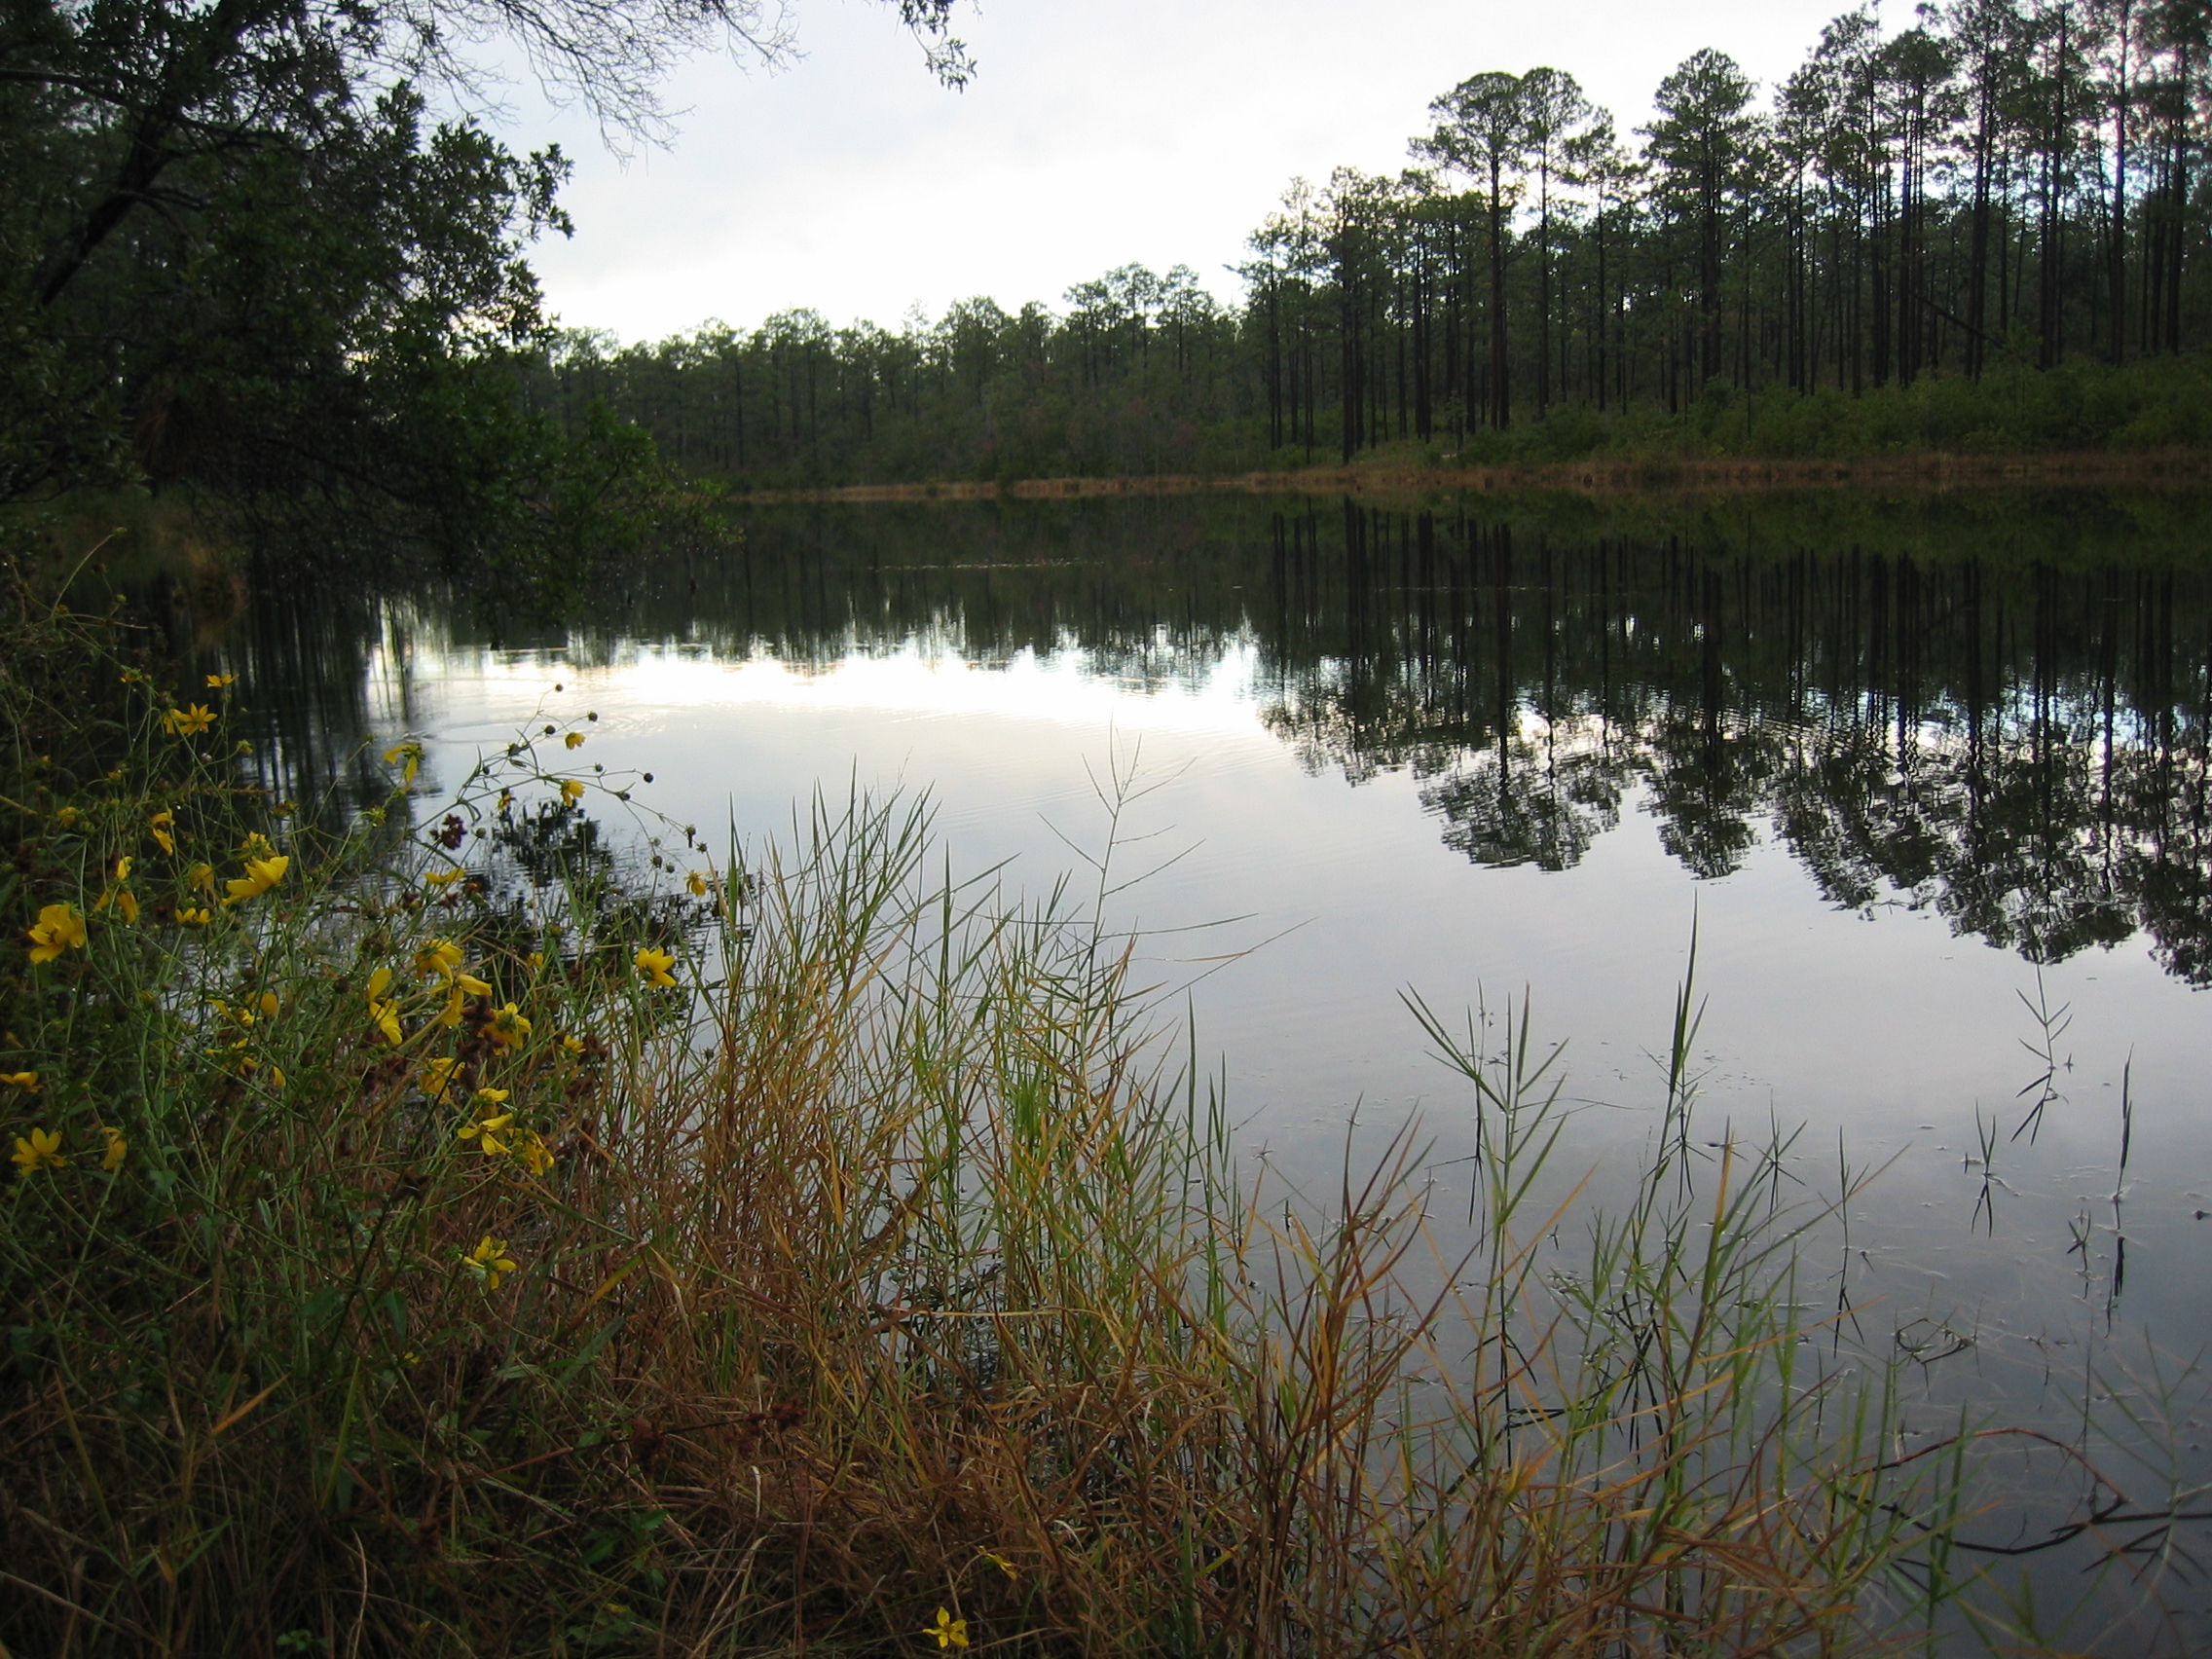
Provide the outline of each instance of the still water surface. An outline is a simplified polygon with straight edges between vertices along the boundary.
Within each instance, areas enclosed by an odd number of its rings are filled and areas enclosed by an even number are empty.
[[[2081,506],[1955,514],[1900,532],[1839,533],[1819,503],[1798,523],[1630,532],[1448,508],[1157,501],[1052,507],[839,508],[756,514],[741,551],[642,569],[570,629],[496,627],[452,598],[271,597],[235,640],[291,765],[410,733],[431,741],[428,781],[450,783],[527,722],[598,715],[588,755],[613,770],[651,770],[650,805],[708,833],[773,834],[815,791],[927,791],[951,865],[1040,893],[1113,842],[1116,879],[1163,866],[1111,902],[1115,924],[1146,930],[1150,976],[1195,1016],[1200,1056],[1225,1074],[1244,1156],[1315,1188],[1418,1114],[1447,1188],[1472,1137],[1468,1094],[1425,1052],[1401,992],[1445,1009],[1531,998],[1538,1032],[1567,1042],[1572,1157],[1604,1174],[1634,1162],[1650,1131],[1671,1011],[1696,935],[1706,1136],[1803,1127],[1791,1157],[1808,1198],[1836,1191],[1838,1165],[1888,1167],[1851,1213],[1827,1291],[1886,1326],[1972,1337],[1924,1378],[1932,1409],[2004,1400],[2157,1351],[2190,1358],[2212,1330],[2212,571],[2182,535],[2083,538]],[[2174,1404],[2173,1437],[2187,1453],[2202,1434],[2194,1405]],[[1977,1117],[2000,1124],[1993,1180],[1978,1161]],[[2012,1133],[2039,1093],[2053,1093],[2034,1138]],[[2120,1169],[2123,1085],[2133,1134]]]

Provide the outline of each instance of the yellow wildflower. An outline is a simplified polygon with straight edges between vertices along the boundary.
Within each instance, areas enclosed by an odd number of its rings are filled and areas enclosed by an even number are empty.
[[[476,1139],[482,1153],[488,1157],[498,1156],[508,1150],[507,1144],[498,1137],[513,1120],[514,1114],[497,1112],[482,1108],[478,1117],[461,1127],[457,1133],[461,1140]],[[478,1090],[479,1098],[487,1093],[505,1094],[504,1090]]]
[[[505,1275],[517,1272],[520,1264],[505,1254],[508,1246],[504,1240],[486,1234],[474,1250],[463,1255],[461,1259],[463,1267],[477,1275],[487,1291],[497,1290]]]
[[[12,1160],[18,1164],[19,1176],[27,1177],[42,1168],[65,1166],[66,1159],[60,1152],[61,1138],[57,1131],[34,1127],[27,1138],[17,1137]]]
[[[398,1001],[385,996],[393,977],[388,967],[380,967],[372,974],[367,989],[367,1006],[371,1022],[391,1046],[397,1047],[403,1040],[403,1031],[398,1015]]]
[[[289,859],[282,854],[260,858],[249,858],[246,862],[246,874],[242,877],[230,879],[227,884],[226,905],[264,895],[281,881],[288,868]]]
[[[207,674],[204,682],[207,688],[214,689],[226,688],[236,682],[237,678],[236,674]]]
[[[104,891],[94,904],[94,909],[104,911],[112,904],[121,914],[128,924],[135,924],[139,914],[139,904],[133,893],[127,887],[118,886]],[[127,855],[118,861],[115,875],[118,882],[128,879],[133,861]]]
[[[437,1016],[438,1024],[449,1028],[458,1026],[461,1020],[464,1009],[464,994],[460,984],[454,983],[449,985],[445,1003]]]
[[[988,1562],[997,1567],[1010,1578],[1018,1578],[1019,1574],[1017,1569],[1010,1560],[990,1550],[979,1548],[978,1553]]]
[[[515,1149],[517,1154],[524,1161],[533,1175],[541,1177],[552,1168],[555,1161],[553,1155],[540,1137],[534,1131],[528,1131]]]
[[[678,983],[671,971],[676,960],[671,952],[647,946],[637,950],[634,959],[635,965],[649,985],[658,988],[673,987]]]
[[[33,1069],[12,1073],[0,1074],[0,1084],[5,1084],[31,1093],[41,1092],[41,1085],[38,1072]]]
[[[37,923],[29,930],[29,960],[35,964],[50,961],[59,957],[65,949],[86,947],[87,936],[83,918],[67,903],[42,906]]]
[[[585,735],[579,732],[571,731],[565,735],[564,743],[566,748],[571,751],[581,746],[585,740]]]
[[[695,898],[704,897],[709,889],[707,877],[701,872],[691,871],[686,878],[686,886],[690,895]]]
[[[465,956],[461,946],[453,940],[433,938],[415,957],[415,966],[418,974],[450,976],[460,968]]]
[[[488,997],[493,993],[492,984],[464,971],[451,976],[453,985],[465,994],[473,996]]]
[[[526,959],[526,966],[535,971],[541,970],[545,962],[543,951],[532,951]]]
[[[442,888],[461,880],[466,874],[465,870],[457,868],[450,870],[426,872],[424,876],[425,882],[434,887]]]
[[[383,753],[383,758],[387,764],[398,763],[402,765],[402,788],[412,786],[418,774],[424,752],[420,743],[407,740]]]
[[[583,1039],[571,1034],[562,1036],[560,1043],[563,1050],[571,1054],[581,1054],[586,1051],[586,1045]]]
[[[940,1648],[956,1647],[966,1648],[969,1644],[966,1619],[952,1619],[947,1609],[940,1606],[938,1610],[936,1622],[933,1626],[923,1628],[920,1634],[935,1638]]]
[[[585,786],[580,780],[570,779],[562,781],[560,788],[565,800],[571,803],[580,800],[585,793]]]
[[[518,1048],[527,1039],[532,1028],[532,1021],[520,1013],[516,1004],[511,1002],[494,1013],[484,1034],[498,1047],[503,1050]]]
[[[80,815],[79,809],[72,805],[65,805],[57,809],[55,815],[57,823],[65,829],[74,827]]]
[[[475,1090],[473,1098],[480,1105],[496,1106],[503,1103],[511,1097],[511,1090],[483,1086]]]
[[[426,1062],[420,1076],[421,1087],[432,1100],[441,1102],[447,1098],[456,1081],[456,1073],[461,1069],[461,1061],[456,1057],[435,1057]]]
[[[176,919],[179,924],[189,926],[205,926],[212,920],[210,911],[203,907],[181,907],[176,912]]]
[[[502,814],[506,813],[512,806],[514,798],[511,793],[503,790],[497,801],[496,810]]]
[[[100,1131],[104,1138],[105,1144],[101,1166],[104,1171],[112,1172],[122,1164],[127,1155],[128,1145],[126,1137],[118,1130],[111,1126],[101,1125]]]
[[[172,735],[191,735],[205,731],[215,720],[214,711],[195,702],[183,710],[169,709],[163,715],[163,725]]]
[[[281,1005],[276,994],[271,991],[264,991],[257,1000],[259,1011],[264,1017],[273,1018],[279,1013]]]
[[[286,1086],[286,1078],[280,1067],[272,1064],[269,1069],[269,1078],[273,1087],[277,1089],[283,1089]]]
[[[211,865],[204,863],[197,863],[190,867],[186,873],[187,882],[190,887],[212,896],[215,890],[215,875]]]
[[[149,820],[149,828],[153,838],[165,854],[173,855],[175,848],[173,836],[174,815],[172,810],[166,809],[153,815]]]

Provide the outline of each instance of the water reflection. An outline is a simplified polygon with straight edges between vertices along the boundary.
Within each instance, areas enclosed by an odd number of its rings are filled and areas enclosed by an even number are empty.
[[[1667,851],[1701,879],[1732,873],[1763,835],[1785,842],[1833,904],[1931,906],[1953,926],[2044,964],[2144,931],[2167,970],[2200,984],[2212,976],[2208,945],[2204,584],[2169,569],[2061,570],[2030,560],[1929,565],[1865,549],[1825,557],[1800,549],[1713,558],[1677,541],[1567,544],[1461,516],[1391,515],[1348,507],[1334,546],[1313,523],[1278,525],[1277,590],[1300,604],[1309,639],[1338,628],[1336,644],[1280,661],[1280,700],[1270,720],[1314,765],[1336,765],[1354,780],[1389,765],[1414,769],[1450,844],[1482,865],[1567,868],[1618,824],[1623,796],[1640,784]],[[1331,562],[1344,571],[1337,618],[1324,606]]]
[[[1749,535],[1613,533],[1534,512],[1169,499],[1081,504],[791,510],[752,515],[738,553],[640,566],[583,618],[531,622],[455,591],[393,593],[267,581],[220,645],[224,662],[244,669],[266,719],[259,759],[273,786],[308,798],[312,781],[350,778],[371,725],[407,724],[409,645],[427,631],[457,645],[559,647],[578,667],[652,641],[724,661],[763,654],[804,670],[914,645],[999,669],[1026,654],[1082,653],[1084,675],[1140,692],[1203,683],[1234,653],[1249,658],[1264,721],[1314,771],[1412,774],[1446,844],[1480,866],[1568,869],[1622,825],[1624,802],[1650,816],[1665,851],[1699,879],[1730,874],[1763,839],[1786,844],[1829,904],[1915,907],[2040,964],[2143,933],[2165,970],[2195,985],[2212,981],[2212,832],[2208,832],[2207,669],[2212,585],[2164,546],[2145,545],[2131,562],[2082,556],[2078,512],[1973,513],[1974,535],[1921,532],[1840,545],[1821,516],[1771,519]],[[368,686],[370,660],[391,665],[389,682]]]

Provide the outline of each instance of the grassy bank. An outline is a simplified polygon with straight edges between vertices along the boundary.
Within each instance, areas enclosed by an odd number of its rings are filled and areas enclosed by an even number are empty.
[[[842,485],[811,490],[758,490],[737,498],[742,505],[974,502],[1003,499],[1046,501],[1208,494],[1366,496],[1387,500],[1444,496],[1571,495],[1600,499],[1640,498],[1662,501],[1683,496],[1929,494],[1960,491],[2124,489],[2136,491],[2189,491],[2212,481],[2212,450],[2174,449],[2132,455],[2093,452],[2053,455],[1958,456],[1933,451],[1853,460],[1604,457],[1546,462],[1463,464],[1407,446],[1375,453],[1350,465],[1235,473],[1020,479],[1010,481]]]
[[[1959,1589],[1947,1549],[1968,1443],[1947,1439],[1896,1463],[1882,1373],[1816,1367],[1772,1148],[1730,1147],[1692,1167],[1689,997],[1672,1033],[1664,1131],[1630,1201],[1601,1216],[1544,1171],[1560,1120],[1555,1077],[1524,1018],[1502,1051],[1422,1009],[1407,1030],[1465,1079],[1480,1105],[1479,1252],[1431,1264],[1414,1148],[1317,1206],[1239,1180],[1215,1100],[1132,984],[1126,946],[1079,906],[935,877],[925,813],[892,804],[819,806],[781,842],[712,855],[685,827],[646,825],[630,859],[598,830],[632,783],[592,769],[589,724],[517,734],[443,803],[418,800],[406,744],[365,758],[366,804],[277,801],[240,770],[222,683],[169,688],[122,636],[14,596],[0,657],[5,751],[0,1111],[16,1157],[0,1208],[8,1347],[0,1394],[0,1643],[26,1653],[732,1653],[763,1650],[1545,1654],[1855,1651],[1943,1611]],[[1545,1267],[1538,1242],[1564,1230],[1585,1241],[1573,1273]]]
[[[932,443],[890,448],[830,437],[774,462],[742,463],[726,447],[696,441],[707,411],[673,425],[665,400],[615,396],[614,408],[651,432],[681,468],[758,500],[856,490],[860,498],[923,498],[984,492],[1084,495],[1128,489],[1340,488],[1407,477],[1453,480],[1446,487],[1489,490],[1566,487],[1603,492],[1691,487],[1742,489],[2027,483],[2139,485],[2177,475],[2202,477],[2212,446],[2212,356],[2143,357],[2121,366],[2078,356],[2047,370],[1999,362],[1977,379],[1952,373],[1852,389],[1830,385],[1807,393],[1777,384],[1751,390],[1715,384],[1671,408],[1644,397],[1625,407],[1564,401],[1543,412],[1522,407],[1503,428],[1438,416],[1422,430],[1402,406],[1346,451],[1331,405],[1302,441],[1270,440],[1266,422],[1253,412],[1183,420],[1137,445],[1039,442],[1011,409],[977,403],[947,414],[952,423],[988,425],[987,439],[947,427]],[[1138,399],[1126,413],[1131,420],[1157,419],[1162,411]]]

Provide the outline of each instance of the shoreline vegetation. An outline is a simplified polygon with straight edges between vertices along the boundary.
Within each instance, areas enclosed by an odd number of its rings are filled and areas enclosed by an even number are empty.
[[[2078,1453],[1995,1421],[1905,1432],[1899,1358],[1848,1303],[1825,1305],[1801,1252],[1865,1179],[1815,1194],[1785,1173],[1789,1139],[1712,1142],[1696,1112],[1697,995],[1685,981],[1657,1056],[1647,1155],[1603,1204],[1557,1154],[1572,1096],[1525,1004],[1447,1015],[1409,996],[1409,1026],[1470,1102],[1470,1246],[1443,1244],[1418,1126],[1317,1197],[1239,1169],[1223,1099],[1100,908],[1112,883],[1027,899],[942,871],[920,803],[815,801],[783,836],[720,850],[640,810],[652,779],[599,770],[580,703],[488,750],[450,797],[420,794],[415,739],[362,755],[328,799],[291,801],[240,766],[232,675],[168,690],[142,636],[16,597],[1,660],[0,904],[34,920],[0,943],[0,1105],[13,1164],[0,1197],[0,1268],[9,1305],[0,1408],[0,1640],[12,1653],[908,1653],[965,1646],[1042,1654],[1573,1655],[1886,1651],[1901,1638],[2059,1651],[2068,1612],[2008,1583],[2019,1523],[2061,1542],[2081,1527],[2004,1497],[2025,1456],[2086,1494],[2097,1526],[2156,1540],[2173,1519],[2128,1506]]]
[[[620,812],[651,783],[588,766],[588,710],[489,750],[450,801],[417,799],[418,742],[363,756],[350,802],[290,802],[237,777],[229,675],[174,694],[107,630],[48,607],[18,607],[4,658],[6,904],[36,920],[0,946],[0,1104],[14,1152],[0,1215],[9,1319],[0,1400],[0,1639],[13,1653],[613,1653],[996,1649],[1047,1653],[1752,1653],[1809,1641],[1844,1653],[1958,1620],[2027,1637],[1958,1556],[1988,1424],[1900,1446],[1892,1362],[1857,1355],[1833,1314],[1802,1313],[1795,1241],[1836,1202],[1780,1202],[1782,1142],[1693,1155],[1695,996],[1678,999],[1652,1154],[1619,1209],[1602,1214],[1549,1161],[1562,1127],[1563,1074],[1522,1007],[1460,1024],[1414,1001],[1410,1024],[1476,1102],[1478,1248],[1432,1263],[1416,1132],[1319,1202],[1241,1180],[1216,1094],[1131,977],[1130,942],[1066,890],[1034,901],[939,874],[919,804],[817,801],[783,840],[713,854],[689,828],[642,821],[637,858],[617,859],[592,814]],[[1544,1241],[1572,1220],[1567,1273]]]
[[[1829,460],[1773,457],[1613,458],[1508,464],[1411,462],[1382,454],[1347,466],[1309,466],[1216,475],[1185,473],[842,484],[742,492],[724,498],[737,505],[1064,499],[1206,494],[1377,496],[1581,494],[1593,496],[1649,496],[1863,490],[1921,493],[2005,489],[2072,489],[2195,490],[2212,481],[2212,447],[2153,452],[2090,451],[2052,454],[1978,455],[1938,452]]]

